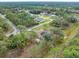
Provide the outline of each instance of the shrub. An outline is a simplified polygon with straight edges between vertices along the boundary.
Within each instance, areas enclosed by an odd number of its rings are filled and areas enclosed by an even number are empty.
[[[69,58],[79,58],[79,46],[71,46],[67,47],[64,51],[64,57]]]
[[[8,50],[6,46],[6,42],[2,41],[0,41],[0,57],[4,57],[6,55],[7,51]]]

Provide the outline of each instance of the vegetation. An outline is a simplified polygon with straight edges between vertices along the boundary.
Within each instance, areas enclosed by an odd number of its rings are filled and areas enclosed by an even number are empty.
[[[31,57],[42,57],[40,58],[49,57],[54,58],[54,57],[75,58],[73,57],[78,58],[79,56],[79,30],[78,32],[79,28],[79,12],[77,12],[79,8],[76,6],[79,6],[79,3],[75,2],[74,3],[70,2],[27,2],[9,2],[0,2],[0,57]]]
[[[37,22],[33,20],[34,18],[35,17],[31,17],[28,13],[22,12],[20,13],[8,13],[6,14],[6,18],[7,18],[15,24],[16,26],[21,25],[26,27],[30,27],[39,23],[35,23]]]
[[[78,57],[79,53],[79,49],[78,45],[79,41],[78,43],[78,38],[74,38],[72,42],[70,44],[64,51],[64,57],[68,58],[66,57],[74,58],[78,58],[79,56]]]

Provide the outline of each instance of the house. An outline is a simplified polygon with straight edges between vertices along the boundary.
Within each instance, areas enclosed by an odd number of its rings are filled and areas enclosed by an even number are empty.
[[[76,13],[79,14],[79,10],[68,10],[68,12],[72,13]]]
[[[34,20],[38,22],[43,22],[45,20],[39,17],[36,18]]]

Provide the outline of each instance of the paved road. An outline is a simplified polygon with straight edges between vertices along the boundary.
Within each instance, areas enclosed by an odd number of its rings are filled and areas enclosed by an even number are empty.
[[[13,27],[14,31],[12,32],[11,32],[4,34],[8,37],[11,35],[15,35],[20,33],[20,30],[16,28],[16,26],[10,21],[8,21],[10,20],[6,18],[5,15],[0,14],[1,17],[7,20],[5,21],[8,23]],[[52,21],[54,20],[50,19],[49,20],[49,21],[35,26],[28,29],[27,31],[31,31],[35,28],[42,26],[51,22]]]
[[[50,19],[49,21],[41,24],[35,26],[28,29],[28,31],[31,31],[36,28],[42,26],[51,22],[52,21],[54,20]]]
[[[8,21],[10,20],[6,18],[5,15],[0,14],[1,17],[5,19],[8,24],[11,25],[14,31],[12,32],[11,32],[4,34],[8,37],[11,35],[15,35],[21,32],[16,28],[16,26],[10,21]]]

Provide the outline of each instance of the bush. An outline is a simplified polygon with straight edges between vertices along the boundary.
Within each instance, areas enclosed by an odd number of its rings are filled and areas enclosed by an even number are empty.
[[[72,42],[71,41],[70,45],[74,45],[79,46],[79,38],[74,38]]]
[[[15,36],[10,37],[10,38],[8,46],[9,49],[20,48],[22,48],[28,44],[26,43],[30,43],[27,41],[30,41],[36,37],[36,33],[34,32],[21,32],[21,33]]]
[[[63,30],[68,28],[70,25],[67,21],[63,20],[61,24],[61,29],[63,29]]]
[[[33,46],[30,50],[33,58],[34,56],[34,58],[37,57],[43,57],[47,54],[50,49],[50,45],[47,41],[43,40],[39,43],[40,44]]]
[[[8,46],[9,49],[20,48],[24,47],[25,46],[27,42],[27,38],[25,38],[20,34],[15,36],[14,36],[10,38]]]
[[[69,58],[79,58],[79,46],[71,46],[67,47],[64,51],[64,57]]]
[[[50,30],[52,34],[52,41],[54,45],[54,46],[58,45],[62,43],[64,38],[64,34],[63,31],[57,28],[54,28]]]
[[[6,42],[2,41],[0,41],[0,57],[4,57],[7,53],[7,49],[8,50],[6,46]]]

